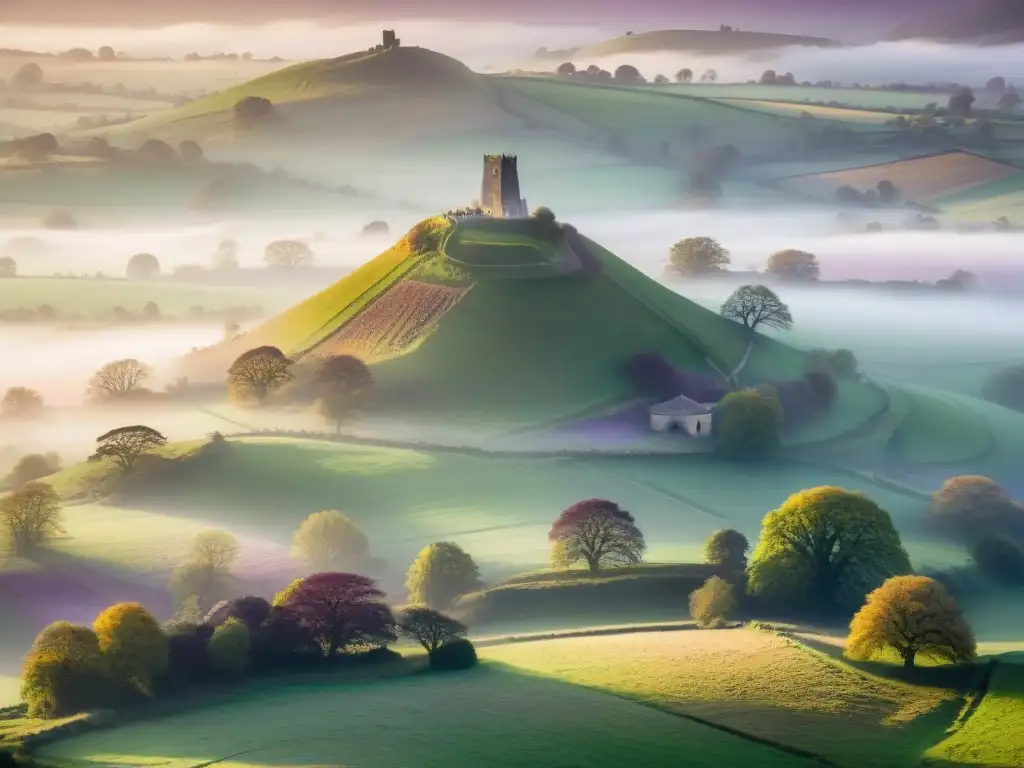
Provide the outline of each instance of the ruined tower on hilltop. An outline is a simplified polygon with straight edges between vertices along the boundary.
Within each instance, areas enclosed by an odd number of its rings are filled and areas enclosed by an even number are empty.
[[[487,215],[498,217],[522,217],[528,215],[526,199],[521,198],[517,166],[517,157],[513,155],[485,155],[480,203],[481,207]]]

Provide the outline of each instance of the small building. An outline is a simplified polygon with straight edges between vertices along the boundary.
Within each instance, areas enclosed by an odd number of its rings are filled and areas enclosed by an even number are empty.
[[[670,400],[650,406],[648,410],[651,429],[658,432],[668,432],[674,430],[682,431],[693,437],[710,437],[712,432],[712,411],[709,406],[695,401],[684,395],[680,395]]]
[[[521,197],[516,155],[485,155],[480,199],[483,211],[487,216],[513,218],[524,217],[528,215],[527,201]]]

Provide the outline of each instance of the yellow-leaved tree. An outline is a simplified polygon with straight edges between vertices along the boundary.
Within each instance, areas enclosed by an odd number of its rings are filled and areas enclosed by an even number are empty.
[[[965,663],[975,659],[976,645],[974,637],[956,602],[941,583],[923,576],[898,576],[889,579],[868,595],[866,602],[851,622],[846,654],[851,659],[869,660],[888,650],[894,651],[903,661],[905,667],[913,667],[918,655],[953,663]]]
[[[54,717],[68,715],[107,704],[111,688],[105,673],[105,665],[96,634],[90,628],[59,621],[49,625],[39,633],[23,662],[22,673],[21,697],[31,717]]]
[[[99,645],[111,673],[115,678],[132,684],[144,693],[151,694],[153,681],[166,670],[168,663],[168,641],[156,619],[142,606],[136,603],[119,603],[108,608],[97,616],[94,626]]]

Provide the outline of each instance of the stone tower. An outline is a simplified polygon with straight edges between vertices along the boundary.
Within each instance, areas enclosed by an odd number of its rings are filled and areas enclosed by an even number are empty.
[[[480,203],[486,214],[497,217],[522,217],[527,215],[526,199],[521,198],[517,166],[517,157],[513,155],[485,155]]]

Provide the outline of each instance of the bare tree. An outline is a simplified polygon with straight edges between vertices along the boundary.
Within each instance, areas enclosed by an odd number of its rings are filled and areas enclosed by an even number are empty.
[[[29,554],[48,539],[63,533],[62,512],[59,497],[50,485],[38,482],[31,482],[0,500],[0,524],[8,539],[12,552],[19,555]]]
[[[277,240],[268,244],[265,249],[264,261],[272,268],[292,269],[312,265],[315,255],[311,247],[306,243],[296,240]]]
[[[438,611],[423,607],[413,607],[403,611],[399,624],[400,631],[409,638],[421,644],[430,655],[447,642],[459,637],[464,637],[468,630],[466,626],[454,619]]]
[[[264,346],[251,349],[239,356],[232,364],[228,371],[229,384],[234,392],[247,392],[253,395],[260,403],[264,402],[269,392],[295,377],[290,371],[291,361],[277,347]]]
[[[95,461],[111,457],[126,473],[130,472],[139,457],[155,448],[166,445],[167,440],[160,432],[143,425],[132,425],[118,428],[110,431],[97,438],[98,449],[88,460]]]
[[[87,398],[91,400],[106,400],[121,399],[143,389],[142,384],[153,377],[153,372],[150,367],[135,359],[122,359],[106,364],[95,373],[88,383]]]
[[[757,328],[761,326],[775,328],[779,330],[788,330],[792,327],[793,321],[789,309],[772,290],[762,285],[744,285],[734,291],[721,307],[720,314],[724,317],[742,323],[749,333],[747,346],[743,355],[735,369],[729,374],[722,372],[709,357],[708,362],[734,387],[738,387],[738,377],[747,363],[755,342]]]

